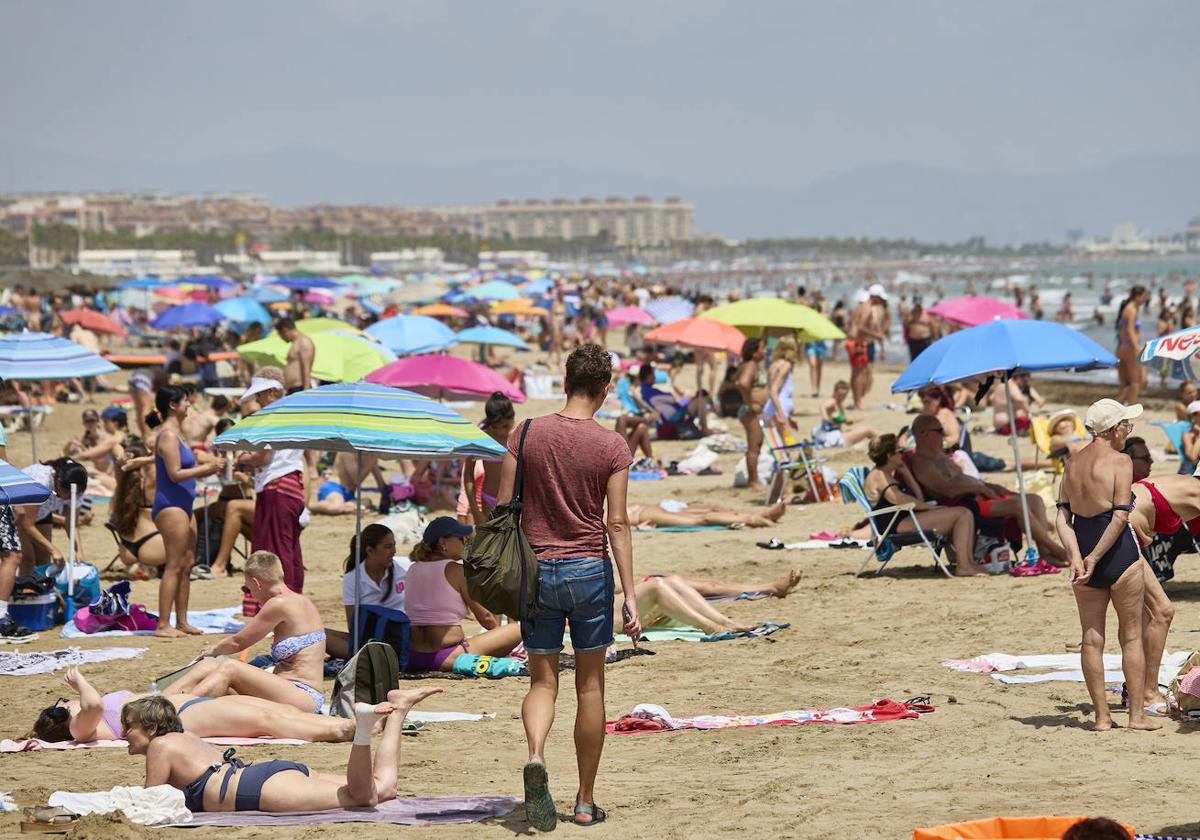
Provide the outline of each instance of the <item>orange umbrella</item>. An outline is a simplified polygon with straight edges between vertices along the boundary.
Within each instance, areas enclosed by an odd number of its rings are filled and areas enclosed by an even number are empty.
[[[673,322],[656,328],[648,332],[644,337],[646,341],[705,349],[726,351],[739,354],[746,339],[746,335],[736,328],[722,322],[707,318],[697,317]]]
[[[435,303],[416,308],[412,314],[434,317],[455,317],[462,318],[469,317],[469,313],[466,310],[443,303]]]
[[[85,329],[99,333],[105,333],[120,337],[127,337],[127,331],[122,326],[98,311],[87,309],[74,309],[59,313],[62,320],[68,324],[79,324]]]
[[[525,297],[519,297],[497,302],[491,306],[489,311],[493,314],[522,314],[527,310],[533,306],[532,299]]]

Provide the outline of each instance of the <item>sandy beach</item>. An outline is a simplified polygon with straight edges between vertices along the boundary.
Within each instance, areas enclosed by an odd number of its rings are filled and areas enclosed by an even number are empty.
[[[1181,835],[1200,833],[1192,780],[1195,761],[1181,738],[1196,726],[1166,720],[1158,733],[1091,732],[1084,684],[1063,682],[1005,686],[982,674],[951,672],[941,661],[990,653],[1065,653],[1077,649],[1079,619],[1064,575],[946,581],[921,551],[906,549],[881,577],[854,578],[861,550],[767,551],[754,546],[760,540],[802,541],[821,529],[844,530],[863,517],[859,507],[830,503],[791,507],[777,528],[634,535],[635,572],[699,574],[746,581],[781,577],[797,566],[805,577],[789,598],[720,604],[719,609],[740,619],[789,622],[791,627],[766,638],[710,643],[662,642],[645,645],[655,654],[621,661],[608,669],[607,707],[610,720],[643,703],[657,703],[676,715],[753,714],[850,706],[928,695],[937,711],[915,720],[842,726],[832,724],[609,736],[597,786],[597,800],[611,815],[591,836],[601,837],[904,838],[916,827],[1007,814],[1106,815],[1134,825],[1141,832]],[[479,722],[430,724],[403,744],[399,795],[520,795],[525,748],[518,708],[528,680],[510,678],[498,681],[436,681],[445,690],[421,708],[496,714]],[[41,804],[53,790],[92,790],[143,782],[143,760],[112,749],[0,755],[0,790],[11,790],[20,805]],[[125,645],[147,648],[141,657],[85,669],[100,691],[142,690],[150,679],[180,666],[211,641],[138,638],[63,641],[53,629],[31,644],[1,651]],[[330,627],[343,626],[339,580],[354,517],[315,517],[303,537],[308,589]],[[631,483],[631,502],[655,505],[662,498],[747,505],[761,502],[761,493],[730,487],[737,454],[719,460],[723,475]],[[39,710],[65,692],[60,673],[0,680],[4,737],[24,737]],[[1200,638],[1200,565],[1193,555],[1182,557],[1167,590],[1178,610],[1167,650],[1190,650]],[[567,672],[547,759],[559,811],[570,809],[576,779],[570,741],[574,708]],[[893,431],[910,422],[887,389],[901,367],[895,361],[880,367],[867,411],[855,417],[879,431]],[[528,832],[521,808],[506,818],[476,825],[404,828],[405,837],[503,837]],[[287,757],[330,772],[344,768],[349,745],[242,748],[248,758]],[[59,405],[38,433],[39,451],[55,454],[78,426],[79,406]],[[193,610],[240,604],[239,579],[194,582]],[[103,567],[114,553],[103,505],[83,536],[88,560]],[[84,819],[74,838],[163,836],[117,819]],[[223,837],[316,837],[329,833],[323,825],[305,828],[225,829]],[[1153,402],[1135,430],[1159,450],[1166,439],[1148,420],[1167,417]],[[975,448],[1012,461],[1008,438],[977,432]],[[868,462],[863,448],[825,452],[836,471]],[[9,459],[20,467],[29,464],[29,436],[10,434]],[[799,398],[796,419],[804,431],[816,423],[817,401]],[[355,825],[348,829],[364,839],[396,836],[391,826]],[[534,401],[518,406],[518,419],[557,410],[558,402]],[[154,607],[157,581],[134,583],[134,600]],[[849,373],[844,362],[827,365],[824,391]],[[663,460],[680,459],[691,443],[659,444]],[[0,816],[0,832],[17,831],[16,815]],[[1117,651],[1115,617],[1110,613],[1108,651]],[[1163,462],[1154,472],[1173,472],[1175,462]],[[1012,486],[1016,476],[1008,471],[997,482]]]

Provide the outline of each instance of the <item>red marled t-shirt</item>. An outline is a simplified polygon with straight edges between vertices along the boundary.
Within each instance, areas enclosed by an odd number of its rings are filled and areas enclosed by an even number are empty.
[[[539,560],[587,557],[607,557],[607,531],[604,517],[607,481],[611,475],[630,466],[633,460],[625,439],[614,431],[603,428],[593,419],[574,419],[552,414],[532,420],[524,445],[522,529]],[[508,438],[508,449],[515,457],[524,425],[515,428]]]

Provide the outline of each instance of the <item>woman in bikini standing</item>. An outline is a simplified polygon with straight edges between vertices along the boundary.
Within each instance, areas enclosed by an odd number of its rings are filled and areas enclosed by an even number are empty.
[[[1143,560],[1128,519],[1132,506],[1132,462],[1121,450],[1132,428],[1132,420],[1142,414],[1142,405],[1126,406],[1108,398],[1090,405],[1084,422],[1094,440],[1074,455],[1061,481],[1056,528],[1069,559],[1069,580],[1073,587],[1082,629],[1081,664],[1095,712],[1095,730],[1104,732],[1113,726],[1106,696],[1103,659],[1107,610],[1110,599],[1116,609],[1123,670],[1129,697],[1129,729],[1156,730],[1162,725],[1148,717],[1142,704],[1135,699],[1145,696],[1146,671],[1142,635],[1142,615],[1145,592]]]
[[[160,568],[166,564],[165,543],[151,516],[154,496],[154,470],[148,465],[118,470],[116,487],[113,498],[110,524],[120,543],[120,559],[128,568],[132,579],[147,579],[152,576],[147,570]],[[152,463],[153,459],[145,458],[146,450],[139,439],[133,438],[125,445],[129,457]]]
[[[747,338],[743,345],[741,356],[742,361],[737,370],[736,385],[742,397],[742,404],[738,411],[738,418],[746,431],[747,445],[746,458],[748,485],[753,488],[765,488],[765,483],[761,482],[758,473],[758,461],[764,437],[760,422],[763,401],[755,395],[755,390],[759,385],[761,364],[767,352],[760,338]]]
[[[1141,391],[1145,387],[1147,378],[1146,370],[1138,361],[1140,350],[1140,311],[1151,299],[1148,291],[1143,286],[1135,286],[1130,289],[1129,295],[1120,306],[1116,323],[1118,368],[1120,388],[1116,398],[1118,402],[1129,405],[1136,403]]]
[[[499,491],[502,460],[482,461],[483,471],[482,489],[478,486],[476,458],[465,458],[462,467],[462,484],[470,515],[477,526],[486,522],[496,504],[496,495]],[[501,392],[497,391],[490,396],[485,405],[485,418],[479,427],[502,446],[506,446],[510,434],[515,425],[515,413],[511,400]]]

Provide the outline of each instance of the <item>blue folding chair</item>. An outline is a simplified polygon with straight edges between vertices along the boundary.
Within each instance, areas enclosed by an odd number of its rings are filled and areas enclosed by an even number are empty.
[[[1184,454],[1183,443],[1183,436],[1191,427],[1191,422],[1187,420],[1167,423],[1163,421],[1151,421],[1151,425],[1158,426],[1163,430],[1172,446],[1179,455],[1181,463],[1178,470],[1178,474],[1192,475],[1196,469],[1197,462],[1189,461]]]
[[[898,549],[911,546],[922,545],[928,550],[936,566],[948,577],[954,576],[941,556],[941,552],[946,546],[946,537],[936,530],[922,528],[915,514],[915,504],[911,502],[873,510],[866,496],[865,483],[867,467],[851,467],[839,481],[839,486],[843,503],[848,504],[857,502],[868,514],[868,522],[874,536],[865,558],[856,575],[861,576],[873,556],[880,562],[875,574],[879,576]],[[894,530],[907,512],[914,526],[913,532],[898,533]],[[882,532],[878,529],[874,517],[891,514],[886,527]]]

